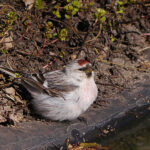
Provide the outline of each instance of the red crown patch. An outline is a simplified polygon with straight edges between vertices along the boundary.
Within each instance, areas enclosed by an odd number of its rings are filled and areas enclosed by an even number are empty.
[[[78,60],[78,64],[81,66],[90,62],[87,61],[82,59],[80,60]]]

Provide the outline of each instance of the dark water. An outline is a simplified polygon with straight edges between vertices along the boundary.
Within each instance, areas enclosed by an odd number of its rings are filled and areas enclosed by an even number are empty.
[[[123,127],[117,130],[112,134],[105,138],[100,140],[99,143],[100,143],[104,146],[110,147],[109,148],[109,150],[150,150],[150,113],[148,114],[147,114],[140,119],[134,120],[130,122]]]

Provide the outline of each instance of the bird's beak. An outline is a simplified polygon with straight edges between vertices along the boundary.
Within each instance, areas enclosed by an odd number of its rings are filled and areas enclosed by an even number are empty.
[[[85,72],[87,74],[91,73],[92,71],[92,67],[90,67],[86,69]]]
[[[78,70],[85,72],[85,75],[86,73],[87,77],[91,77],[92,73],[92,65],[88,64],[90,65],[88,65],[85,67]]]
[[[92,70],[93,70],[91,65],[89,66],[84,70],[87,76],[87,77],[91,77],[92,75]]]

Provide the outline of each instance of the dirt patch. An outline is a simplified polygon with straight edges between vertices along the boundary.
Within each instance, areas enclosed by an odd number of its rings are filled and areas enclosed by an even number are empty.
[[[86,59],[93,64],[96,77],[96,81],[99,91],[98,98],[92,107],[99,107],[109,105],[109,101],[105,100],[109,97],[123,90],[132,88],[133,83],[141,81],[144,75],[149,75],[150,67],[150,6],[150,2],[146,1],[125,2],[121,5],[107,2],[93,1],[92,5],[83,1],[82,6],[75,15],[71,16],[71,19],[66,19],[65,15],[70,13],[63,9],[67,4],[67,2],[47,1],[43,1],[43,9],[39,9],[34,6],[31,10],[27,10],[23,2],[15,0],[15,1],[8,0],[6,1],[2,0],[0,7],[0,59],[0,65],[25,73],[37,73],[39,70],[44,72],[59,69],[69,62],[79,57]],[[37,117],[31,111],[30,105],[31,95],[20,85],[18,81],[0,72],[0,125],[16,125],[17,122],[25,122],[37,119]],[[99,18],[96,18],[97,7],[106,11],[105,15],[100,14]],[[54,13],[59,7],[61,18],[60,18]],[[122,9],[124,13],[119,13]]]

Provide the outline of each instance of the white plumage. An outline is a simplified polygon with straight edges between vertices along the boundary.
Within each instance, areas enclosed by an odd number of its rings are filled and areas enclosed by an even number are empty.
[[[27,89],[31,94],[33,98],[32,102],[34,107],[38,114],[39,114],[46,118],[53,120],[60,120],[58,121],[67,120],[71,120],[75,119],[81,114],[86,111],[89,107],[95,100],[97,96],[98,90],[97,92],[97,87],[94,80],[94,73],[91,69],[91,64],[85,60],[76,60],[66,66],[63,70],[59,70],[50,72],[35,76],[30,76],[30,78],[22,78],[22,83]],[[5,72],[3,67],[3,70],[1,68],[0,70]]]

